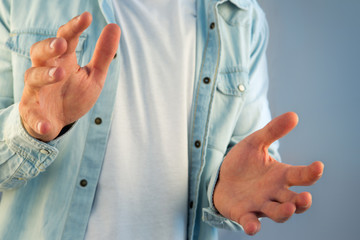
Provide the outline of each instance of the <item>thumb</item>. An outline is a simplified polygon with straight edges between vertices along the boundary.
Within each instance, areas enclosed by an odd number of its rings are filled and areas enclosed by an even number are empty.
[[[111,62],[113,59],[118,47],[121,33],[119,26],[115,24],[108,24],[103,30],[97,42],[92,59],[87,66],[90,70],[92,72],[93,76],[96,81],[101,81],[100,84],[103,85],[107,71]]]
[[[279,116],[275,118],[271,121],[263,128],[255,132],[247,137],[247,141],[252,143],[252,144],[260,147],[264,147],[268,148],[272,143],[281,138],[287,134],[294,129],[298,122],[298,117],[296,113],[292,112],[288,112]]]

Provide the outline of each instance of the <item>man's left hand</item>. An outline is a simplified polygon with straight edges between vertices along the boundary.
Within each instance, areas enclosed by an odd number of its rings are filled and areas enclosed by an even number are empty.
[[[315,162],[308,166],[293,166],[278,162],[269,155],[268,150],[269,146],[275,141],[284,136],[294,128],[297,124],[298,118],[295,113],[289,112],[274,119],[262,129],[250,135],[233,147],[225,158],[221,167],[218,181],[214,193],[213,199],[215,207],[223,216],[237,222],[243,226],[245,233],[253,235],[260,231],[261,224],[258,217],[267,217],[277,222],[283,222],[290,218],[294,213],[301,213],[307,210],[312,205],[312,196],[309,192],[296,193],[288,189],[292,186],[306,186],[314,184],[322,175],[324,166],[321,162]]]

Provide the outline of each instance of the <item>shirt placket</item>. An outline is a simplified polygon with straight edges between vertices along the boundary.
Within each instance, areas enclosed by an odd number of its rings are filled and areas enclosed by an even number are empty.
[[[214,0],[210,2],[207,21],[207,38],[203,56],[201,68],[196,91],[193,114],[193,121],[191,142],[190,149],[191,153],[190,160],[189,203],[189,220],[188,239],[196,239],[197,234],[195,229],[196,219],[198,214],[201,214],[201,209],[197,209],[201,176],[205,163],[205,152],[207,144],[208,127],[214,91],[216,84],[216,79],[220,54],[220,42],[216,16],[216,9],[217,1]]]
[[[108,140],[111,124],[112,115],[115,99],[119,75],[118,60],[115,55],[113,60],[109,68],[106,81],[100,96],[95,105],[89,113],[80,120],[89,121],[88,133],[86,137],[86,143],[85,148],[77,176],[76,185],[72,194],[71,203],[63,233],[62,239],[84,239],[88,222],[89,220],[97,186],[99,180]],[[99,6],[107,22],[113,22],[114,18],[111,6],[108,0],[99,0]],[[91,50],[85,53],[90,54]]]

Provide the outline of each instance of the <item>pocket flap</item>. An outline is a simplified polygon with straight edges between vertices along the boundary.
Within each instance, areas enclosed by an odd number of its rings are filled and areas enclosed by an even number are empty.
[[[225,73],[220,73],[218,77],[217,89],[222,93],[227,95],[240,96],[244,95],[247,91],[249,83],[249,77],[247,72],[229,72]]]
[[[30,49],[33,44],[40,41],[50,38],[56,37],[56,31],[52,32],[45,31],[41,30],[33,30],[35,31],[31,31],[25,32],[27,31],[15,32],[11,33],[6,43],[6,46],[11,50],[23,56],[30,58]],[[84,44],[86,37],[85,35],[81,35],[79,39],[79,42],[76,49],[76,54],[79,55],[83,50]]]

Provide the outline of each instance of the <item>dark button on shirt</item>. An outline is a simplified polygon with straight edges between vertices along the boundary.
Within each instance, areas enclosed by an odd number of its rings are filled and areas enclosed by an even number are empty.
[[[102,123],[102,119],[98,117],[95,119],[95,124],[98,125],[100,125]]]
[[[87,181],[86,179],[82,179],[80,182],[80,186],[85,187],[86,187],[88,182]]]
[[[206,84],[210,83],[210,78],[209,77],[205,77],[203,80],[204,83]]]

